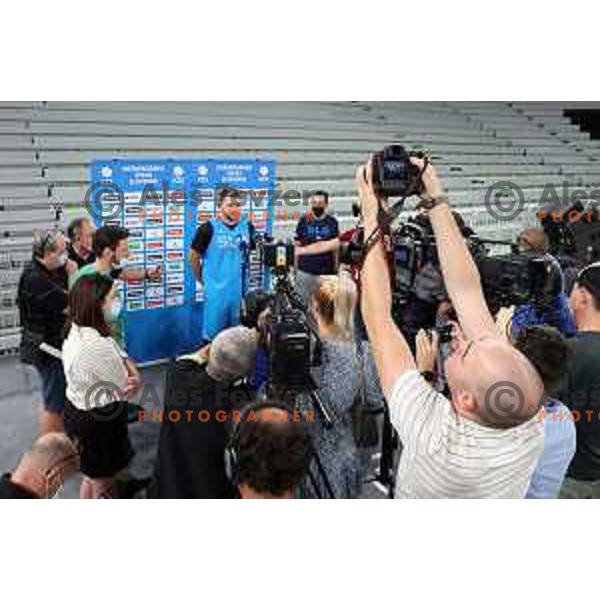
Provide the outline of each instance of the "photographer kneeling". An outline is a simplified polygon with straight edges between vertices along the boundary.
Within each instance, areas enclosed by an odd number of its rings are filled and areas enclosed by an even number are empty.
[[[166,381],[164,407],[154,480],[149,493],[150,498],[171,499],[220,499],[234,496],[234,490],[226,475],[224,457],[227,435],[226,425],[234,408],[238,410],[252,400],[252,395],[242,380],[252,372],[257,348],[257,332],[243,327],[237,327],[220,332],[210,347],[192,356],[182,357],[169,370]]]
[[[430,386],[418,372],[407,342],[393,320],[391,312],[392,299],[389,270],[382,238],[378,236],[380,209],[386,210],[386,200],[375,194],[372,164],[358,168],[357,179],[365,221],[365,238],[368,242],[362,273],[362,312],[377,364],[382,386],[389,403],[392,424],[396,428],[404,448],[399,468],[396,492],[397,498],[523,498],[543,448],[543,424],[535,419],[543,394],[543,385],[537,372],[524,356],[499,336],[483,295],[479,273],[449,207],[435,169],[424,161],[411,158],[412,164],[419,168],[424,190],[422,207],[428,211],[438,246],[440,261],[446,287],[466,338],[457,340],[445,366],[451,397],[449,401]],[[511,404],[502,397],[507,391],[519,389],[519,402]]]
[[[370,406],[383,406],[383,397],[369,345],[365,341],[357,345],[353,338],[355,312],[357,303],[357,292],[356,287],[348,274],[343,273],[339,276],[321,277],[311,299],[310,310],[316,322],[322,345],[321,367],[317,369],[315,380],[324,402],[331,414],[334,426],[327,428],[321,419],[317,419],[317,432],[315,436],[315,448],[327,476],[336,500],[358,498],[367,473],[368,464],[363,453],[357,447],[353,431],[353,410],[362,387],[364,391],[364,401]]]

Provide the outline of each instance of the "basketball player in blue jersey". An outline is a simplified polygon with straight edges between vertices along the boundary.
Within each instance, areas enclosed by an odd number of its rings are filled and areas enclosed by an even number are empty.
[[[200,226],[192,244],[190,258],[196,278],[203,286],[205,299],[204,309],[203,338],[208,344],[223,330],[239,325],[242,299],[244,291],[244,276],[248,258],[248,252],[254,247],[254,228],[248,220],[242,218],[239,192],[232,189],[223,189],[219,196],[218,209],[215,219]]]

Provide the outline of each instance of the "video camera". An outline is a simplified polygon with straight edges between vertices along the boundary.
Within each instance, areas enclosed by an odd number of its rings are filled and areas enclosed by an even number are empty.
[[[290,280],[289,273],[294,264],[295,246],[290,241],[275,241],[264,238],[259,244],[263,263],[271,272],[275,278],[274,291],[268,305],[270,309],[265,327],[266,331],[261,332],[268,351],[268,397],[283,403],[293,410],[301,413],[316,412],[326,429],[334,425],[331,413],[321,396],[312,374],[312,368],[321,365],[321,341],[316,327],[302,299],[295,290]],[[316,453],[313,460],[317,474],[311,469],[309,477],[318,498],[334,498],[333,489],[318,455]]]
[[[289,274],[294,265],[295,247],[291,241],[274,240],[265,236],[258,244],[264,266],[269,269],[274,277],[274,293],[270,295],[269,304],[270,312],[267,324],[267,330],[264,334],[269,352],[270,386],[275,389],[296,394],[304,392],[311,393],[316,389],[311,372],[311,368],[320,364],[320,340],[315,326],[302,299],[296,292],[290,280]]]
[[[294,265],[295,259],[295,246],[291,241],[283,240],[274,241],[267,239],[261,245],[263,264],[272,271],[275,276],[286,276]]]
[[[508,254],[490,256],[490,247],[494,245],[511,245],[510,242],[483,240],[467,227],[461,227],[462,232],[479,270],[485,295],[489,304],[497,307],[520,305],[556,292],[561,278],[560,273],[547,257],[533,254],[519,254],[513,251]],[[427,264],[439,268],[438,247],[432,231],[420,217],[410,219],[392,231],[392,253],[394,269],[393,292],[395,303],[400,306],[405,306],[412,297],[420,275]],[[353,240],[342,247],[341,262],[351,266],[358,264],[362,259],[364,234],[358,228]]]
[[[481,277],[484,294],[492,310],[503,307],[518,306],[532,302],[540,307],[561,292],[563,287],[563,276],[558,262],[549,255],[529,254],[517,254],[513,254],[490,257],[482,257],[477,262]]]

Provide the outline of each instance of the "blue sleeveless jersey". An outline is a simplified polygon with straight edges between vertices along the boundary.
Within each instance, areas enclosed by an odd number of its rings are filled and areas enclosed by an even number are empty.
[[[204,257],[203,266],[203,279],[205,295],[203,331],[203,337],[205,341],[213,340],[222,331],[239,324],[242,298],[244,291],[244,265],[251,240],[251,233],[249,223],[245,220],[232,228],[219,221],[213,221],[213,236]]]
[[[233,228],[229,227],[220,220],[212,221],[213,235],[203,260],[203,276],[205,291],[208,299],[219,297],[238,298],[242,299],[243,285],[242,277],[247,249],[251,246],[250,229],[248,221],[243,221]]]

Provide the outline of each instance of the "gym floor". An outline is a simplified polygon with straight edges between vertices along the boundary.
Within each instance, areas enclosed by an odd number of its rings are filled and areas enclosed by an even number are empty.
[[[38,433],[38,413],[41,402],[39,381],[36,373],[13,357],[0,358],[0,473],[5,473],[13,470],[22,455],[31,445]],[[160,423],[154,423],[149,419],[144,422],[135,423],[130,426],[130,434],[136,453],[130,472],[136,477],[149,477],[153,470],[160,427]],[[151,388],[152,396],[148,403],[152,409],[159,410],[160,406],[154,403],[162,402],[164,385],[163,379],[164,367],[154,367],[143,371],[144,382],[154,384]],[[80,478],[76,477],[70,480],[60,494],[60,498],[71,499],[78,498]]]
[[[0,474],[12,471],[38,435],[38,413],[41,402],[40,389],[37,373],[29,367],[20,363],[16,357],[1,357],[0,362]],[[130,425],[130,434],[136,454],[131,466],[131,474],[137,478],[150,477],[153,471],[160,428],[160,424],[149,419]],[[142,376],[145,384],[149,384],[145,388],[143,405],[148,413],[161,409],[163,397],[165,367],[153,367],[142,370]],[[76,499],[79,495],[80,477],[75,477],[70,480],[59,494],[60,499]],[[363,498],[383,498],[382,491],[374,484],[366,486],[363,494]]]

